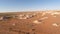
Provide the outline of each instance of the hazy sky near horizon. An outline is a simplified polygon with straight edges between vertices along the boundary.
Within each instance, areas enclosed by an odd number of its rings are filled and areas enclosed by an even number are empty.
[[[48,9],[53,9],[51,10],[56,9],[60,9],[60,0],[0,0],[0,12],[4,12],[11,11],[16,11],[29,10],[35,10]]]

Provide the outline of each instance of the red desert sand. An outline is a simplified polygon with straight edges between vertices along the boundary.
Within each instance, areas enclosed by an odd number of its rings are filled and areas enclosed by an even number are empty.
[[[0,16],[0,34],[60,34],[60,12],[58,11],[41,11],[39,12],[21,12],[13,13],[15,12],[11,13],[1,13]]]

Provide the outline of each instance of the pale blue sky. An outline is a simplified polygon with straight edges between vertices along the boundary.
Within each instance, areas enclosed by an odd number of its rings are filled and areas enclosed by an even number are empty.
[[[29,10],[35,10],[48,9],[60,9],[60,0],[0,0],[0,12],[11,11],[16,11]]]

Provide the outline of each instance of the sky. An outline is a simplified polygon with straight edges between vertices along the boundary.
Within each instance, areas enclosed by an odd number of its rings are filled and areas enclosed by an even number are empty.
[[[22,11],[35,10],[47,10],[45,9],[50,10],[56,10],[56,9],[60,10],[60,0],[0,0],[0,12],[8,12],[12,11],[10,12],[14,11],[13,12],[18,11]]]

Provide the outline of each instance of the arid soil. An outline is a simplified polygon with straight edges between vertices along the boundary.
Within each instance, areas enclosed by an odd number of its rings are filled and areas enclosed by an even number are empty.
[[[60,34],[60,12],[56,11],[55,12],[53,11],[46,11],[44,12],[22,12],[18,13],[20,12],[16,13],[1,13],[0,16],[0,34]]]

